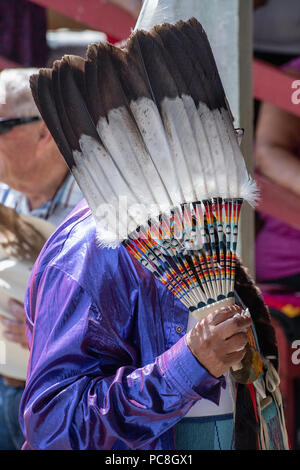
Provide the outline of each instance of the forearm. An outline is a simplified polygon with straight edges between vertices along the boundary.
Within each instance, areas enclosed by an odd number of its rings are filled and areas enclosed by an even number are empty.
[[[96,304],[89,293],[69,275],[56,267],[52,266],[41,272],[41,277],[35,275],[35,284],[29,289],[25,304],[31,308],[35,322],[32,332],[30,365],[20,410],[20,421],[26,440],[25,449],[61,449],[112,449],[121,442],[128,448],[150,448],[154,440],[177,423],[197,400],[204,398],[211,400],[218,404],[224,377],[220,379],[214,377],[195,358],[188,346],[185,335],[172,346],[150,355],[149,362],[141,362],[139,349],[132,341],[131,335],[136,321],[131,309],[134,297],[126,304],[127,291],[122,291],[122,284],[118,278],[118,294],[113,304],[106,292],[108,287],[99,275],[96,286],[110,305],[103,301]],[[39,288],[38,296],[35,291],[37,284]]]
[[[124,442],[127,447],[135,449],[147,447],[152,441],[172,427],[184,416],[196,400],[205,397],[218,403],[222,381],[211,376],[197,361],[188,348],[184,337],[171,348],[157,358],[154,363],[141,368],[127,367],[119,367],[114,376],[103,377],[92,372],[90,376],[82,376],[70,383],[49,386],[49,377],[54,375],[48,372],[44,378],[39,377],[36,389],[34,376],[28,386],[34,399],[25,408],[25,425],[27,429],[27,449],[111,449],[117,440]],[[54,417],[64,415],[63,425]],[[41,391],[41,382],[48,385]]]
[[[280,186],[300,196],[300,158],[291,151],[277,145],[259,145],[256,150],[256,168],[264,175]]]

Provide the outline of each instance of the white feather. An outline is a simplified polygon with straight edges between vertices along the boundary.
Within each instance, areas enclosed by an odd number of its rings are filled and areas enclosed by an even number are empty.
[[[170,206],[176,206],[181,203],[183,196],[180,191],[179,175],[176,171],[174,164],[173,156],[171,151],[169,142],[156,104],[151,99],[145,98],[141,98],[130,103],[130,107],[144,141],[146,147],[153,161],[155,166],[159,172],[170,197]]]
[[[164,98],[161,107],[161,116],[154,102],[146,97],[130,103],[135,122],[124,107],[109,111],[108,119],[102,118],[98,121],[97,129],[103,145],[84,134],[79,141],[83,153],[74,152],[74,158],[77,167],[74,173],[75,178],[81,181],[81,186],[84,194],[89,194],[89,199],[98,227],[99,238],[105,246],[117,246],[136,226],[145,225],[150,217],[154,218],[183,203],[215,197],[247,199],[253,205],[257,189],[254,181],[250,179],[236,138],[231,119],[227,110],[210,110],[205,103],[200,103],[197,109],[193,100],[188,95],[176,99]],[[120,197],[126,198],[128,211],[126,215],[119,211]],[[105,225],[103,221],[103,203],[111,208],[111,218],[107,215]]]

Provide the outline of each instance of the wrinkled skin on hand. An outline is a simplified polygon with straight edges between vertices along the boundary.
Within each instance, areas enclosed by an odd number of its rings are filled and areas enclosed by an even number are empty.
[[[215,377],[219,377],[225,373],[232,367],[240,363],[246,353],[246,347],[248,343],[248,337],[246,331],[251,325],[252,321],[249,312],[243,312],[241,307],[234,305],[230,307],[223,308],[211,313],[205,318],[198,322],[192,330],[187,333],[187,343],[192,353],[203,366]]]

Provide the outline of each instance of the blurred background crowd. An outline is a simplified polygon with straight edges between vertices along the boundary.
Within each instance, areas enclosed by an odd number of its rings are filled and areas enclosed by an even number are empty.
[[[6,350],[5,364],[0,365],[0,449],[18,449],[22,445],[23,437],[18,425],[18,405],[24,386],[28,356],[22,295],[39,246],[34,233],[30,232],[34,244],[22,239],[28,220],[46,238],[83,197],[64,164],[55,145],[32,100],[28,83],[33,68],[47,67],[65,54],[85,55],[86,49],[90,43],[102,41],[119,44],[130,34],[142,5],[142,0],[107,0],[104,5],[102,18],[95,16],[94,2],[79,0],[65,0],[64,16],[58,1],[0,0],[0,237],[1,243],[0,264],[0,337],[11,345]],[[268,80],[268,72],[277,79],[270,84],[272,97],[265,100],[255,90],[261,86],[256,80],[253,95],[255,176],[263,193],[256,214],[255,252],[256,258],[256,279],[268,306],[276,329],[281,361],[281,386],[286,405],[288,426],[293,447],[300,448],[300,399],[300,365],[291,360],[293,349],[300,339],[300,106],[285,103],[281,95],[283,86],[292,86],[300,77],[300,0],[254,0],[253,17],[253,68],[263,65],[267,75],[259,77],[262,82]],[[19,280],[13,300],[8,299],[5,288],[13,278]],[[19,261],[14,264],[6,263],[11,257]],[[24,243],[27,248],[27,257],[24,253]]]

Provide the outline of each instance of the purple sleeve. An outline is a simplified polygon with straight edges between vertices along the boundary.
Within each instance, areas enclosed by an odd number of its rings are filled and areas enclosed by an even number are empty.
[[[197,399],[204,397],[218,403],[222,381],[211,376],[198,362],[188,348],[185,336],[151,363],[143,367],[137,368],[137,353],[134,346],[122,333],[125,328],[122,323],[117,327],[115,321],[130,317],[131,312],[111,312],[110,316],[104,314],[94,303],[86,291],[66,273],[53,267],[46,269],[39,282],[33,276],[25,304],[29,314],[34,320],[31,324],[32,336],[30,361],[27,382],[20,409],[21,424],[26,438],[24,449],[111,449],[118,439],[130,448],[137,449],[147,446],[153,440],[175,425],[187,412]],[[39,284],[38,292],[34,284]]]

